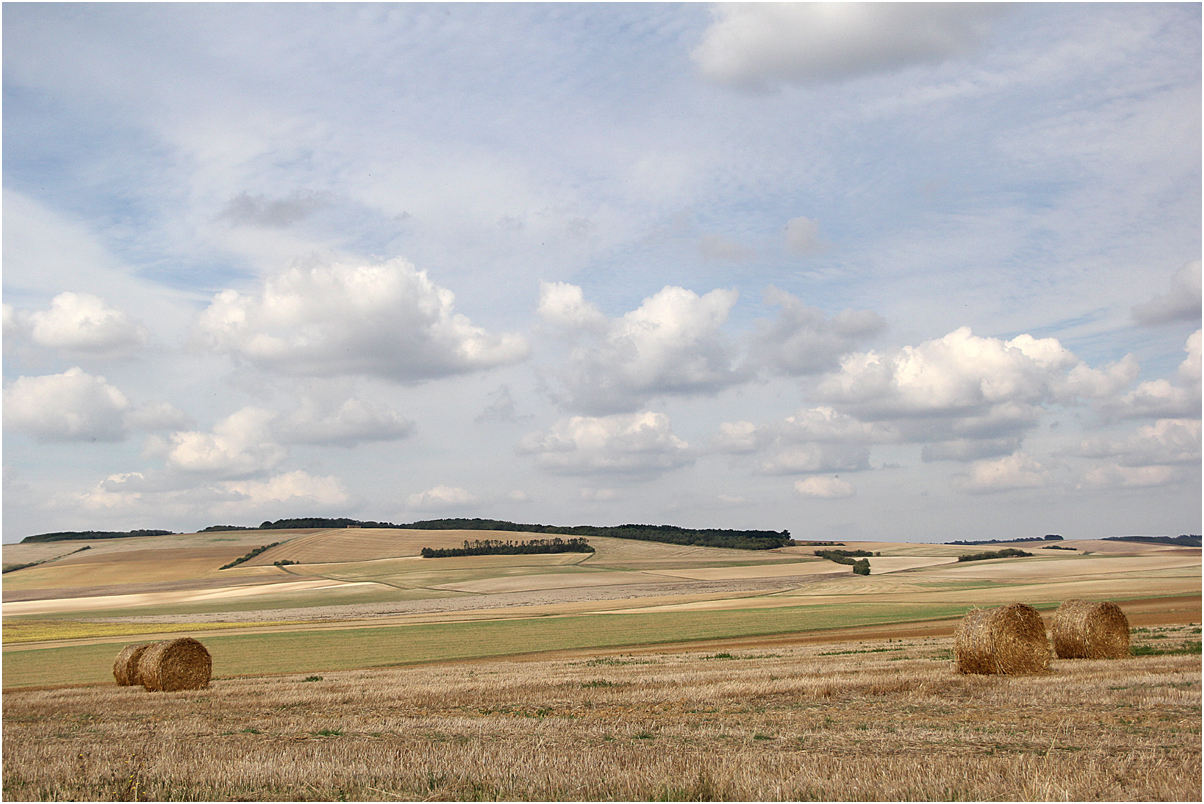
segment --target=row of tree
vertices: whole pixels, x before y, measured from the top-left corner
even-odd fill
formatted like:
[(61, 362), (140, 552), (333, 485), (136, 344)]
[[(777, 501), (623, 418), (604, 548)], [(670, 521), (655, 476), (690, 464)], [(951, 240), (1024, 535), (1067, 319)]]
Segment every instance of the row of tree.
[(520, 542), (495, 540), (464, 540), (462, 548), (436, 548), (424, 547), (421, 551), (422, 558), (433, 558), (466, 556), (567, 553), (571, 552), (592, 553), (596, 551), (584, 538), (573, 538), (566, 540), (557, 537), (552, 539), (538, 539)]

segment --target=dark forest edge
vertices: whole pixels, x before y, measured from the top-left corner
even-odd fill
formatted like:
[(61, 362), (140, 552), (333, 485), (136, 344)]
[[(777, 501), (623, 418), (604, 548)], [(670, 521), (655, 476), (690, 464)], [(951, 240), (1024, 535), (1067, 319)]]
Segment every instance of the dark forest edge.
[(422, 558), (434, 558), (468, 556), (495, 555), (544, 554), (577, 552), (575, 553), (592, 553), (596, 551), (584, 538), (573, 538), (566, 540), (556, 537), (552, 539), (538, 539), (521, 542), (494, 540), (464, 540), (462, 548), (436, 548), (424, 547), (421, 551)]
[[(641, 540), (691, 546), (701, 546), (753, 550), (768, 550), (792, 544), (789, 531), (714, 529), (691, 529), (668, 525), (627, 524), (618, 526), (556, 526), (518, 523), (480, 518), (467, 519), (457, 518), (420, 521), (408, 524), (356, 520), (347, 518), (293, 518), (263, 522), (258, 528), (229, 525), (216, 525), (205, 528), (201, 533), (258, 530), (364, 528), (425, 530), (480, 530), (545, 534), (582, 538), (599, 537)], [(48, 534), (26, 537), (22, 542), (41, 542), (139, 536), (169, 535), (173, 532), (155, 530), (118, 533), (92, 531)]]

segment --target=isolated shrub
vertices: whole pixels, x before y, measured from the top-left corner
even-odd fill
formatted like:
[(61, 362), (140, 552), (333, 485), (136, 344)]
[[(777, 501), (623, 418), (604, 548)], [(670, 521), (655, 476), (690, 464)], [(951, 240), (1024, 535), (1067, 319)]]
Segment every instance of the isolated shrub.
[(869, 576), (870, 572), (870, 565), (868, 559), (861, 559), (853, 562), (853, 572), (856, 574)]
[(1021, 603), (1015, 603), (991, 609), (976, 609), (967, 613), (955, 631), (954, 650), (956, 669), (962, 673), (991, 674), (1032, 674), (1046, 671), (1051, 657), (1051, 651), (1044, 624), (1039, 613), (1033, 608)]
[(1118, 658), (1130, 655), (1130, 626), (1126, 616), (1117, 604), (1109, 602), (1095, 602), (1075, 599), (1064, 602), (1053, 615), (1051, 628), (1054, 650), (1059, 659), (1085, 658), (1089, 659)]

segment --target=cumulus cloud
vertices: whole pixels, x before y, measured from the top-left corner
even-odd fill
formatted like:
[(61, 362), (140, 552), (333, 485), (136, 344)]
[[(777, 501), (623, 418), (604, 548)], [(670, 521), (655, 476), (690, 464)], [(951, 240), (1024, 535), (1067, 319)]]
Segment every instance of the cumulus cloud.
[(5, 336), (21, 335), (40, 346), (61, 351), (73, 356), (112, 357), (128, 355), (143, 347), (148, 339), (148, 330), (122, 310), (110, 307), (100, 297), (85, 293), (63, 292), (53, 298), (49, 309), (44, 311), (24, 311), (5, 306)]
[(524, 437), (518, 446), (518, 453), (534, 456), (537, 466), (552, 473), (574, 475), (609, 473), (621, 475), (655, 475), (690, 464), (694, 460), (689, 444), (673, 434), (670, 421), (664, 414), (648, 411), (632, 414), (618, 414), (601, 417), (576, 416), (557, 422), (550, 430), (531, 433)]
[(1054, 338), (1036, 339), (1026, 333), (1008, 341), (974, 336), (965, 326), (937, 340), (883, 354), (872, 351), (849, 355), (842, 363), (840, 371), (825, 377), (820, 386), (821, 397), (865, 420), (912, 419), (924, 430), (923, 423), (942, 416), (951, 421), (951, 433), (996, 438), (1035, 424), (1042, 406), (1057, 402), (1072, 402), (1078, 397), (1110, 394), (1133, 374), (1134, 363), (1123, 361), (1106, 371), (1091, 370)]
[(286, 457), (288, 451), (278, 441), (273, 429), (277, 413), (266, 409), (246, 407), (218, 422), (211, 432), (187, 431), (171, 433), (162, 444), (167, 466), (180, 472), (206, 474), (227, 477), (237, 477), (272, 469)]
[(824, 477), (814, 476), (795, 482), (794, 487), (796, 492), (807, 497), (826, 499), (838, 499), (850, 497), (856, 493), (853, 486), (847, 482), (836, 477)]
[(995, 459), (978, 461), (970, 465), (966, 472), (955, 475), (950, 482), (953, 488), (962, 492), (976, 494), (999, 492), (1020, 489), (1041, 488), (1053, 485), (1054, 479), (1051, 472), (1044, 466), (1030, 456), (1018, 452), (1011, 455)]
[(1114, 458), (1120, 467), (1135, 467), (1165, 464), (1198, 464), (1201, 459), (1201, 421), (1197, 419), (1161, 419), (1150, 425), (1142, 426), (1125, 438), (1117, 440), (1098, 437), (1084, 440), (1074, 454), (1091, 458)]
[[(737, 366), (737, 348), (720, 330), (739, 294), (734, 290), (715, 290), (701, 296), (680, 287), (668, 286), (649, 298), (637, 309), (607, 323), (605, 330), (589, 344), (575, 348), (559, 378), (568, 391), (563, 403), (570, 409), (596, 415), (635, 411), (656, 395), (712, 393), (747, 379), (747, 373)], [(597, 327), (600, 321), (578, 296), (579, 289), (561, 285), (541, 299), (541, 310), (558, 310), (559, 320), (578, 321)]]
[(1177, 384), (1163, 378), (1140, 383), (1133, 391), (1117, 400), (1106, 400), (1101, 406), (1106, 413), (1123, 418), (1178, 418), (1199, 417), (1201, 412), (1201, 329), (1187, 338), (1184, 349), (1187, 356), (1178, 368)]
[(605, 332), (609, 325), (609, 320), (594, 304), (585, 301), (582, 287), (560, 282), (541, 282), (539, 302), (537, 312), (545, 321), (571, 333), (578, 332)]
[(896, 3), (728, 3), (716, 6), (712, 22), (691, 54), (703, 75), (719, 83), (741, 89), (762, 90), (784, 83), (807, 83), (838, 80), (875, 73), (895, 71), (916, 64), (935, 64), (961, 55), (975, 47), (987, 31), (990, 20), (1000, 12), (990, 4)]
[(88, 374), (78, 367), (74, 367), (61, 374), (31, 377), (21, 376), (3, 390), (3, 420), (5, 430), (25, 433), (44, 441), (121, 441), (128, 436), (127, 414), (131, 409), (131, 404), (124, 394), (101, 377)]
[(1153, 326), (1180, 321), (1199, 322), (1201, 318), (1201, 261), (1197, 260), (1184, 264), (1172, 278), (1169, 292), (1155, 297), (1146, 302), (1132, 307), (1133, 318), (1139, 324), (1146, 326)]
[(781, 475), (843, 471), (855, 471), (868, 469), (870, 450), (868, 446), (853, 444), (821, 444), (810, 442), (791, 445), (780, 445), (766, 456), (757, 466), (755, 471), (759, 474)]
[(815, 220), (800, 216), (788, 221), (784, 228), (784, 233), (788, 248), (795, 253), (803, 254), (815, 252), (820, 249), (822, 245), (819, 236), (819, 224)]
[(1172, 466), (1157, 465), (1129, 467), (1116, 464), (1108, 464), (1092, 469), (1085, 474), (1079, 484), (1079, 488), (1094, 489), (1143, 488), (1170, 484), (1180, 479), (1182, 474)]
[(321, 407), (311, 399), (303, 400), (301, 406), (280, 421), (275, 428), (278, 438), (288, 443), (350, 446), (365, 442), (395, 440), (411, 435), (415, 424), (395, 412), (376, 403), (351, 397), (334, 409)]
[(276, 475), (266, 480), (223, 481), (220, 485), (227, 493), (238, 496), (247, 504), (257, 507), (270, 503), (308, 503), (322, 507), (334, 506), (344, 504), (350, 500), (350, 496), (340, 480), (332, 476), (316, 477), (301, 470)]
[(302, 511), (328, 510), (348, 503), (352, 499), (340, 479), (332, 476), (313, 476), (301, 469), (263, 479), (211, 481), (182, 488), (167, 483), (165, 478), (150, 476), (137, 472), (110, 475), (88, 491), (76, 496), (76, 500), (87, 510), (96, 511), (104, 510), (127, 514), (145, 511), (159, 515), (170, 514), (208, 517), (212, 520), (238, 516), (262, 517), (265, 512), (286, 510), (295, 515)]
[(371, 375), (408, 383), (481, 370), (522, 361), (528, 354), (528, 342), (518, 334), (491, 335), (454, 311), (454, 293), (431, 282), (425, 271), (418, 271), (406, 260), (400, 258), (376, 265), (324, 265), (292, 268), (266, 280), (261, 292), (249, 297), (232, 290), (222, 291), (199, 317), (196, 332), (199, 342), (216, 352), (234, 355), (268, 371), (295, 376)]
[(408, 509), (420, 511), (437, 511), (469, 507), (476, 504), (477, 500), (472, 494), (462, 488), (440, 485), (425, 491), (410, 495), (407, 501)]
[(766, 365), (785, 375), (803, 375), (838, 368), (841, 357), (884, 330), (886, 325), (884, 320), (872, 311), (847, 309), (828, 319), (820, 308), (807, 306), (796, 297), (771, 285), (764, 294), (766, 304), (779, 307), (780, 311), (776, 320), (764, 327), (754, 340), (754, 351)]

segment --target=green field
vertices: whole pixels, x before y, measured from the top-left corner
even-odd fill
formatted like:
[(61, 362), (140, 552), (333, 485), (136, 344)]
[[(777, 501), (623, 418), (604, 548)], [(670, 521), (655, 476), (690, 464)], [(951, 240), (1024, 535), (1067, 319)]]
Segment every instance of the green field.
[[(213, 658), (214, 678), (253, 674), (306, 673), (372, 667), (383, 667), (457, 659), (533, 653), (562, 649), (623, 647), (739, 637), (762, 636), (847, 627), (961, 617), (970, 605), (855, 604), (723, 611), (616, 614), (358, 628), (301, 630), (248, 634), (210, 634), (202, 637)], [(102, 644), (6, 651), (3, 660), (4, 687), (112, 682), (112, 663), (125, 641)]]

